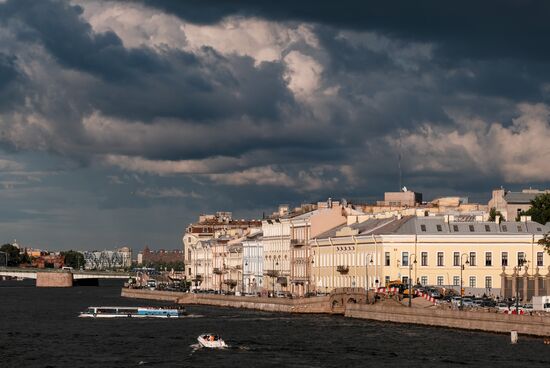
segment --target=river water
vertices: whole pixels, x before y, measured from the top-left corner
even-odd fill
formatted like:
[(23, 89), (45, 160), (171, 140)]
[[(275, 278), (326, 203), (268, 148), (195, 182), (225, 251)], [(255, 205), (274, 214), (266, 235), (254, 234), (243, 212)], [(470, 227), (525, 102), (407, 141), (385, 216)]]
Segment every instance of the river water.
[[(120, 285), (106, 284), (99, 287), (78, 287), (66, 289), (37, 288), (21, 282), (0, 282), (0, 367), (252, 367), (386, 367), (403, 366), (426, 367), (466, 366), (477, 367), (550, 367), (550, 346), (544, 345), (542, 339), (520, 336), (519, 344), (511, 346), (509, 335), (503, 335), (358, 320), (337, 316), (280, 314), (241, 310), (204, 307), (187, 307), (192, 316), (181, 319), (88, 319), (76, 318), (79, 312), (93, 305), (119, 306), (158, 305), (162, 303), (120, 298)], [(195, 348), (196, 338), (202, 332), (218, 332), (231, 346), (230, 350), (218, 351)]]

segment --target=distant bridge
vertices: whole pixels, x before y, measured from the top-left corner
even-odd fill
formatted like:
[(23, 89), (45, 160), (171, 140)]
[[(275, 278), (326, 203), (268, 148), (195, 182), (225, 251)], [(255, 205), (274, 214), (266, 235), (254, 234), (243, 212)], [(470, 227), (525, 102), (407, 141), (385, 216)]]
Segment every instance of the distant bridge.
[(84, 280), (96, 281), (100, 279), (127, 279), (133, 274), (129, 273), (102, 271), (69, 270), (51, 269), (21, 268), (12, 267), (0, 267), (0, 276), (14, 277), (28, 279), (36, 279), (36, 287), (69, 287), (73, 286), (73, 281)]

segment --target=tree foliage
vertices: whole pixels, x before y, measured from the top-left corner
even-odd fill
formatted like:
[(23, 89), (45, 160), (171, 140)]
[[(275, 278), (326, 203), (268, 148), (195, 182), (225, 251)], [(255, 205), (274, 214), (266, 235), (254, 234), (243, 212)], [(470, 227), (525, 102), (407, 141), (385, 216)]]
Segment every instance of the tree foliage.
[(546, 193), (536, 196), (531, 202), (531, 207), (528, 211), (523, 211), (519, 214), (522, 215), (531, 216), (532, 220), (541, 224), (545, 224), (550, 221), (550, 193)]
[(83, 254), (77, 251), (70, 250), (65, 252), (61, 252), (61, 255), (64, 256), (64, 264), (71, 267), (75, 269), (79, 269), (80, 267), (84, 267), (85, 263), (85, 260)]
[(538, 241), (539, 244), (544, 247), (545, 251), (549, 254), (550, 254), (550, 233), (546, 233), (543, 238)]
[(496, 210), (495, 206), (490, 209), (488, 221), (495, 222), (497, 216), (501, 216), (500, 217), (501, 222), (504, 218), (501, 212)]
[[(21, 260), (20, 249), (11, 244), (7, 243), (8, 244), (5, 244), (0, 247), (0, 251), (6, 253), (7, 257), (7, 265), (11, 267), (16, 266), (18, 266), (21, 262)], [(4, 267), (4, 264), (0, 265)]]

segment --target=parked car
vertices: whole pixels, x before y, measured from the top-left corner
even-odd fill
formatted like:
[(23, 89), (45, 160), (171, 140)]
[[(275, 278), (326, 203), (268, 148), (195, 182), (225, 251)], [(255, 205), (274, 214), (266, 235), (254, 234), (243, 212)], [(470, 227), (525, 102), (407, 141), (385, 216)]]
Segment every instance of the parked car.
[(462, 304), (464, 308), (469, 308), (474, 306), (473, 299), (469, 298), (463, 298), (462, 300)]
[(508, 304), (504, 302), (501, 302), (496, 305), (496, 306), (499, 312), (505, 312), (509, 311), (509, 307)]
[(525, 312), (532, 312), (533, 310), (533, 304), (524, 304), (522, 307)]

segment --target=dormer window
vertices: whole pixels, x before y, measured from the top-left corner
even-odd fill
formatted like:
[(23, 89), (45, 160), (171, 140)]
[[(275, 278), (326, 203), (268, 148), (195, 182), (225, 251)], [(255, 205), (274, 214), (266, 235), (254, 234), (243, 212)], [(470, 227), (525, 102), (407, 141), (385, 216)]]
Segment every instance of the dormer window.
[(474, 232), (474, 225), (469, 225), (469, 228), (470, 232)]
[(485, 228), (486, 232), (490, 232), (490, 227), (487, 223), (485, 226)]
[(437, 231), (440, 232), (442, 231), (442, 226), (440, 225), (436, 225)]
[(507, 225), (502, 225), (502, 230), (505, 232), (507, 232)]
[(426, 232), (426, 225), (423, 224), (421, 225), (420, 226), (422, 232)]
[(459, 231), (458, 226), (459, 225), (453, 225), (453, 230), (454, 232), (458, 232)]

